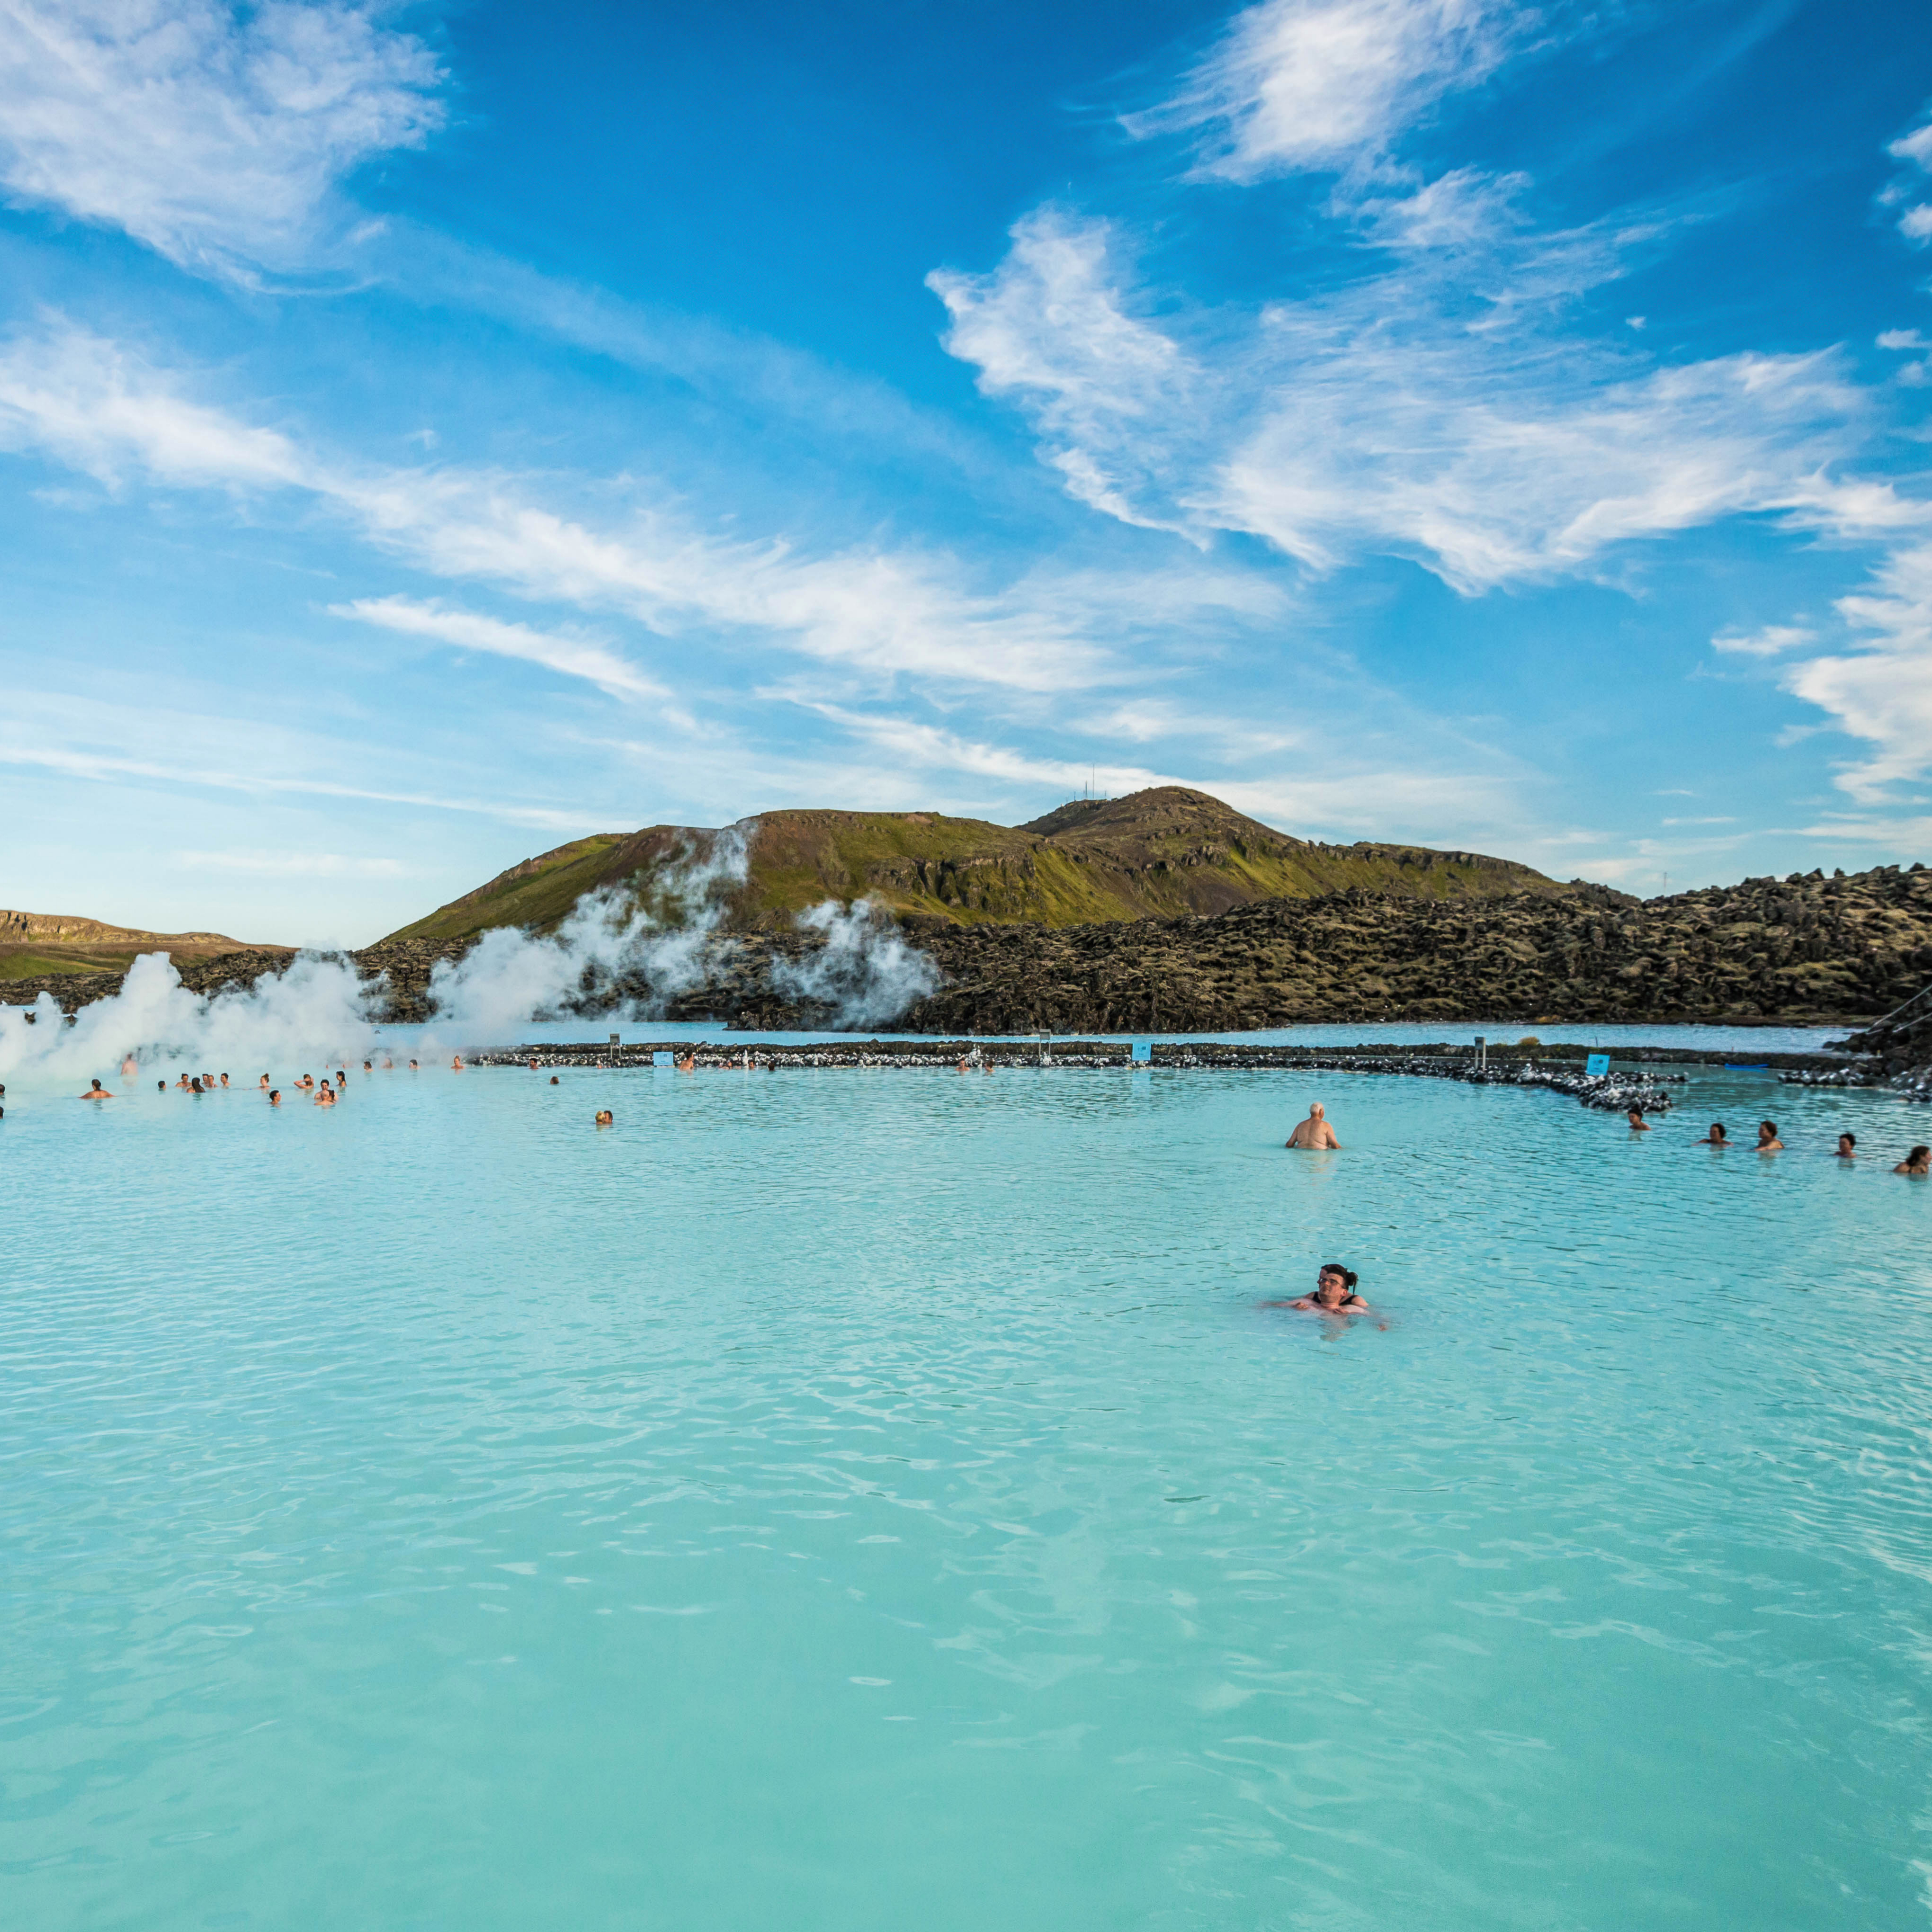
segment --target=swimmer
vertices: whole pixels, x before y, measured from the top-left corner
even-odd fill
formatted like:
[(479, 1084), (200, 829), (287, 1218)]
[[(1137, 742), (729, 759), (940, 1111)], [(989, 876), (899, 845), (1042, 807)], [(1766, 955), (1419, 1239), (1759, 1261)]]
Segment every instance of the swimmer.
[(186, 1091), (189, 1090), (190, 1078), (184, 1073), (178, 1078), (176, 1085), (178, 1090)]
[(313, 1104), (319, 1107), (333, 1107), (336, 1103), (335, 1090), (325, 1081), (316, 1094)]
[(1856, 1136), (1846, 1131), (1839, 1134), (1836, 1150), (1836, 1157), (1843, 1160), (1856, 1159)]
[(1779, 1138), (1776, 1123), (1768, 1119), (1760, 1121), (1756, 1150), (1762, 1154), (1784, 1150), (1784, 1144)]
[(373, 1072), (372, 1063), (366, 1059), (362, 1064), (362, 1070), (365, 1074), (370, 1074)]
[(1358, 1275), (1336, 1263), (1323, 1264), (1318, 1271), (1315, 1292), (1284, 1304), (1270, 1304), (1301, 1310), (1353, 1313), (1370, 1312), (1368, 1303), (1355, 1292)]
[(97, 1078), (92, 1080), (90, 1090), (78, 1096), (85, 1100), (100, 1100), (116, 1097), (111, 1092), (104, 1088), (100, 1080)]
[(549, 1084), (554, 1085), (560, 1084), (557, 1076), (554, 1075), (550, 1077)]
[(539, 1070), (538, 1063), (536, 1058), (532, 1058), (528, 1062), (529, 1070), (536, 1071)]
[(409, 1063), (410, 1070), (412, 1071), (419, 1070), (418, 1060), (412, 1058)]
[(268, 1104), (274, 1107), (279, 1107), (282, 1102), (280, 1090), (271, 1088), (267, 1095)]
[(1910, 1148), (1904, 1161), (1895, 1166), (1893, 1172), (1898, 1174), (1921, 1177), (1932, 1174), (1932, 1148), (1922, 1144)]
[(270, 1076), (266, 1072), (260, 1078), (259, 1086), (260, 1090), (266, 1091), (269, 1089), (271, 1084)]
[(1325, 1109), (1321, 1102), (1312, 1103), (1307, 1118), (1296, 1126), (1286, 1144), (1288, 1148), (1316, 1150), (1340, 1148), (1341, 1144), (1325, 1118)]
[(967, 1075), (970, 1070), (968, 1060), (963, 1057), (958, 1060), (956, 1068), (957, 1073), (960, 1075)]
[(220, 1088), (225, 1090), (230, 1084), (230, 1076), (225, 1072), (219, 1076)]
[(600, 1129), (611, 1126), (614, 1124), (614, 1113), (609, 1110), (598, 1110), (595, 1115), (595, 1125)]
[(130, 1078), (135, 1076), (138, 1070), (138, 1064), (136, 1055), (131, 1052), (124, 1056), (120, 1066), (120, 1074), (124, 1078)]
[(453, 1055), (451, 1071), (457, 1072), (460, 1072), (464, 1070), (464, 1063), (460, 1054)]
[(1641, 1108), (1634, 1106), (1627, 1111), (1628, 1124), (1631, 1131), (1640, 1132), (1651, 1131), (1648, 1124), (1644, 1119)]
[(200, 1078), (197, 1077), (190, 1079), (190, 1091), (197, 1096), (201, 1094), (205, 1091)]
[(394, 1070), (394, 1063), (392, 1058), (386, 1055), (382, 1065), (384, 1070)]
[(1726, 1137), (1724, 1124), (1720, 1122), (1712, 1122), (1708, 1136), (1694, 1144), (1709, 1146), (1715, 1148), (1728, 1148), (1734, 1145)]
[(166, 1084), (164, 1080), (158, 1080), (157, 1085), (158, 1091), (165, 1094), (166, 1088)]
[(346, 1072), (338, 1071), (335, 1077), (335, 1083), (338, 1089), (345, 1089), (346, 1082)]

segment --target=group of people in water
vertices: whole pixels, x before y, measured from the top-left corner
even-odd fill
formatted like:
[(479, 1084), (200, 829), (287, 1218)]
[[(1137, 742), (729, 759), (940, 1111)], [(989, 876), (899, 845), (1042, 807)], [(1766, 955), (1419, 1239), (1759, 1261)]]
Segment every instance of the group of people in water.
[[(1923, 1144), (1913, 1145), (1892, 1171), (1905, 1175), (1932, 1174), (1932, 1148)], [(1755, 1145), (1750, 1150), (1764, 1155), (1786, 1151), (1776, 1121), (1766, 1118), (1759, 1122)], [(1730, 1150), (1743, 1144), (1730, 1139), (1722, 1121), (1712, 1121), (1706, 1134), (1693, 1143), (1693, 1146)], [(1858, 1159), (1856, 1136), (1846, 1130), (1838, 1134), (1833, 1156), (1842, 1161)], [(1628, 1110), (1628, 1122), (1632, 1132), (1643, 1132), (1652, 1130), (1638, 1107)]]
[[(1342, 1145), (1327, 1119), (1322, 1103), (1312, 1104), (1307, 1117), (1295, 1126), (1285, 1144), (1288, 1148), (1308, 1150), (1339, 1150)], [(1915, 1144), (1892, 1171), (1902, 1175), (1932, 1174), (1932, 1148)], [(1776, 1121), (1766, 1118), (1760, 1122), (1754, 1151), (1766, 1154), (1786, 1151)], [(1706, 1135), (1694, 1142), (1693, 1145), (1730, 1150), (1742, 1144), (1729, 1138), (1724, 1122), (1713, 1121)], [(1834, 1156), (1842, 1160), (1857, 1158), (1856, 1135), (1848, 1131), (1838, 1134)], [(1632, 1132), (1643, 1133), (1653, 1130), (1640, 1107), (1634, 1105), (1628, 1109), (1627, 1119)]]
[[(1289, 1300), (1264, 1303), (1262, 1305), (1336, 1316), (1373, 1313), (1370, 1304), (1357, 1291), (1359, 1276), (1337, 1263), (1324, 1263), (1318, 1272), (1316, 1288), (1312, 1293)], [(1288, 1149), (1308, 1150), (1340, 1150), (1342, 1144), (1327, 1118), (1323, 1104), (1312, 1103), (1307, 1116), (1294, 1126), (1285, 1144)], [(1932, 1177), (1932, 1146), (1914, 1144), (1892, 1171), (1896, 1174)], [(1769, 1155), (1786, 1150), (1776, 1122), (1768, 1118), (1760, 1121), (1754, 1152)], [(1723, 1122), (1713, 1121), (1706, 1134), (1692, 1145), (1730, 1150), (1742, 1144), (1729, 1138)], [(1856, 1134), (1846, 1130), (1838, 1134), (1833, 1157), (1843, 1162), (1858, 1159)], [(1634, 1133), (1653, 1131), (1640, 1108), (1633, 1106), (1628, 1112), (1628, 1126)]]
[[(292, 1083), (291, 1092), (320, 1107), (334, 1107), (348, 1084), (345, 1064), (331, 1077), (326, 1072), (319, 1083), (313, 1076), (304, 1073)], [(176, 1090), (196, 1096), (230, 1090), (230, 1076), (224, 1072), (182, 1073), (173, 1084)], [(283, 1106), (282, 1090), (273, 1085), (269, 1073), (260, 1075), (257, 1090), (274, 1108)], [(106, 1101), (119, 1097), (98, 1078), (92, 1079), (88, 1090), (76, 1096), (86, 1100)], [(131, 1053), (124, 1058), (119, 1070), (124, 1078), (134, 1078), (139, 1071), (136, 1059)], [(374, 1061), (365, 1060), (361, 1064), (364, 1075), (372, 1075), (376, 1070)], [(157, 1091), (165, 1094), (170, 1084), (164, 1078), (156, 1082)], [(395, 1062), (386, 1055), (382, 1064), (383, 1070), (394, 1070)], [(464, 1070), (460, 1054), (452, 1058), (452, 1071)], [(420, 1071), (418, 1061), (411, 1058), (406, 1064), (410, 1071)]]

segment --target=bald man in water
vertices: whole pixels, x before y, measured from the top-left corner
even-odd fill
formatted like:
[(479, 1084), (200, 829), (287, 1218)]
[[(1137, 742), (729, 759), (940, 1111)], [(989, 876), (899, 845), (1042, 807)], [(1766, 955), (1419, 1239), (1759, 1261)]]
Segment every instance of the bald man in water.
[(1342, 1146), (1325, 1118), (1324, 1108), (1322, 1102), (1312, 1103), (1308, 1117), (1293, 1130), (1285, 1145), (1290, 1149), (1317, 1150), (1339, 1149)]

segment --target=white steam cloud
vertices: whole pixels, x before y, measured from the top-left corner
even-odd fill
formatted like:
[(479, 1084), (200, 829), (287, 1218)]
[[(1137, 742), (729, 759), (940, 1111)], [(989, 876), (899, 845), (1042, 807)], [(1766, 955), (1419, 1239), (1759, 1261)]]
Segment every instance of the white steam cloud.
[[(230, 1072), (250, 1082), (263, 1070), (280, 1080), (298, 1064), (368, 1058), (374, 1053), (389, 989), (384, 978), (362, 980), (350, 958), (300, 953), (283, 971), (208, 995), (189, 991), (164, 952), (137, 957), (118, 994), (82, 1006), (71, 1022), (44, 991), (32, 1007), (0, 1006), (0, 1078), (39, 1084), (100, 1076), (117, 1091), (121, 1064), (131, 1054), (146, 1068), (179, 1062), (193, 1072)], [(514, 928), (490, 930), (460, 960), (437, 964), (429, 987), (436, 1022), (478, 1044), (503, 1045), (521, 1024), (574, 1013), (659, 1018), (673, 1000), (710, 982), (737, 945), (718, 933), (730, 890), (748, 877), (748, 833), (732, 826), (658, 882), (650, 906), (634, 909), (615, 889), (586, 894), (553, 936), (538, 937)], [(797, 930), (819, 941), (800, 958), (773, 958), (768, 976), (774, 994), (827, 1015), (825, 1024), (848, 1030), (881, 1025), (936, 989), (940, 977), (934, 961), (907, 943), (882, 906), (864, 898), (846, 909), (829, 900), (798, 916)]]
[[(658, 1017), (672, 999), (704, 983), (713, 958), (713, 934), (727, 910), (724, 895), (748, 876), (748, 838), (742, 828), (733, 826), (717, 835), (707, 853), (674, 869), (658, 886), (658, 908), (627, 910), (622, 892), (610, 887), (585, 895), (553, 935), (538, 938), (516, 928), (493, 928), (458, 962), (440, 962), (433, 970), (429, 992), (437, 1018), (460, 1026), (475, 1036), (496, 1041), (505, 1028), (572, 1011), (610, 1012), (638, 1018)], [(631, 989), (614, 1000), (613, 991)]]
[(834, 1024), (845, 1030), (872, 1027), (896, 1018), (915, 1001), (933, 993), (940, 978), (932, 958), (908, 944), (880, 905), (868, 898), (842, 910), (836, 902), (824, 902), (797, 916), (798, 929), (823, 935), (824, 944), (797, 960), (776, 958), (770, 975), (774, 990), (790, 998), (832, 1008)]
[(70, 1025), (52, 996), (43, 991), (32, 1007), (0, 1006), (0, 1078), (38, 1082), (100, 1076), (118, 1091), (118, 1067), (130, 1053), (144, 1063), (182, 1062), (194, 1071), (227, 1071), (251, 1080), (263, 1070), (278, 1072), (300, 1059), (366, 1058), (373, 1049), (376, 1029), (371, 1016), (387, 992), (382, 981), (361, 982), (351, 962), (337, 957), (301, 954), (280, 974), (264, 976), (252, 986), (199, 995), (184, 987), (166, 954), (156, 952), (136, 958), (118, 993), (81, 1007)]

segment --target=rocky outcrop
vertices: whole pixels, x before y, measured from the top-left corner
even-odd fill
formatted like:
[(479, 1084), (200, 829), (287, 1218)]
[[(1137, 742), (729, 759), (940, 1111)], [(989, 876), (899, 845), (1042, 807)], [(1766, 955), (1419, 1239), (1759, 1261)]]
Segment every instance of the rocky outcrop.
[[(1270, 899), (1214, 915), (1072, 926), (960, 925), (912, 916), (901, 928), (941, 969), (939, 990), (899, 1015), (898, 1030), (939, 1034), (1237, 1031), (1310, 1022), (1396, 1020), (1855, 1024), (1896, 1008), (1932, 980), (1932, 873), (1919, 866), (1760, 879), (1638, 904), (1600, 887), (1440, 902), (1352, 891), (1310, 899)], [(810, 952), (814, 937), (795, 932), (721, 934), (709, 942), (704, 982), (657, 1010), (663, 1016), (763, 1030), (831, 1024), (833, 1010), (774, 993), (772, 964)], [(428, 1018), (427, 988), (436, 960), (460, 956), (468, 940), (392, 940), (351, 956), (364, 976), (386, 975), (392, 1018)], [(181, 963), (183, 979), (197, 991), (244, 982), (283, 964), (286, 956), (259, 950)], [(118, 974), (10, 982), (0, 998), (31, 1000), (41, 983), (68, 1010), (118, 986)], [(647, 994), (648, 987), (621, 979), (586, 980), (566, 1004), (587, 1016)]]

